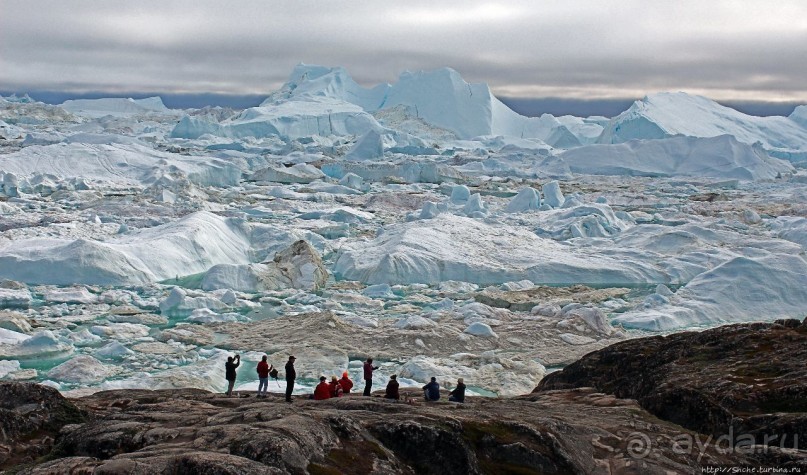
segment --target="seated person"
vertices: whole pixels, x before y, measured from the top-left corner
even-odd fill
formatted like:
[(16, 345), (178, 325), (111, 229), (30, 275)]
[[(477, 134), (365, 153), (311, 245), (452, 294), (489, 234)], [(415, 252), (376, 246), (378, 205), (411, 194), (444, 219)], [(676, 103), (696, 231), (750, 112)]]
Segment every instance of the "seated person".
[(340, 384), (336, 376), (332, 376), (329, 386), (330, 391), (330, 395), (332, 398), (341, 397), (343, 392)]
[(397, 381), (397, 375), (392, 374), (386, 387), (386, 391), (384, 397), (384, 398), (396, 400), (400, 399), (399, 390), (399, 384)]
[(431, 377), (431, 381), (423, 387), (425, 400), (428, 401), (436, 401), (440, 399), (440, 387), (437, 382), (435, 377)]
[(465, 387), (463, 378), (458, 378), (456, 387), (450, 392), (449, 397), (449, 401), (454, 402), (464, 403), (466, 385)]
[(349, 394), (354, 384), (349, 378), (348, 372), (346, 371), (342, 373), (342, 378), (339, 380), (339, 384), (342, 389), (344, 396)]
[(323, 400), (331, 398), (331, 392), (330, 385), (326, 381), (326, 377), (321, 375), (320, 379), (320, 383), (316, 386), (313, 397), (314, 400)]

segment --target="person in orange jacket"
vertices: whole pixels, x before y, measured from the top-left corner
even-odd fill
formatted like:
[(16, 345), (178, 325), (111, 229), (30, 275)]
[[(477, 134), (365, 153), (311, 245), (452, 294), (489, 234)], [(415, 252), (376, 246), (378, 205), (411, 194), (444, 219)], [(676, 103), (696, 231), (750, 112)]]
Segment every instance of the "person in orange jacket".
[(321, 375), (320, 379), (320, 383), (316, 386), (313, 397), (314, 400), (321, 400), (330, 399), (331, 395), (330, 385), (326, 381), (326, 377)]
[(339, 384), (341, 387), (344, 395), (348, 395), (353, 387), (353, 383), (349, 378), (348, 372), (346, 371), (342, 373), (342, 377), (339, 381)]
[(338, 381), (336, 376), (332, 376), (331, 381), (329, 385), (330, 393), (332, 398), (341, 397), (343, 392), (343, 391)]

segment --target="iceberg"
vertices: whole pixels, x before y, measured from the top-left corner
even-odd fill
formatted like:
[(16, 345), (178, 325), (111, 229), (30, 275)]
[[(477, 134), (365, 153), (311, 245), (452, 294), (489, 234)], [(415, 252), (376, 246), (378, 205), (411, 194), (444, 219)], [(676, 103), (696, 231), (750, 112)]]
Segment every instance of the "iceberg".
[(98, 360), (88, 355), (78, 355), (65, 362), (51, 369), (47, 374), (50, 379), (70, 383), (75, 383), (84, 384), (101, 382), (121, 371), (119, 367), (102, 363)]
[[(464, 81), (458, 72), (448, 67), (431, 71), (403, 72), (395, 84), (381, 84), (369, 89), (361, 87), (352, 79), (344, 68), (328, 68), (322, 66), (299, 64), (280, 90), (273, 93), (258, 107), (248, 109), (236, 117), (216, 124), (184, 117), (171, 133), (171, 137), (196, 139), (206, 133), (232, 138), (277, 136), (290, 139), (314, 136), (349, 135), (362, 137), (347, 158), (364, 159), (379, 155), (379, 134), (387, 131), (372, 114), (387, 118), (384, 123), (393, 127), (420, 121), (433, 127), (402, 127), (401, 135), (417, 134), (429, 139), (447, 130), (462, 140), (494, 135), (538, 139), (553, 146), (568, 148), (591, 142), (593, 135), (601, 130), (601, 126), (570, 117), (558, 119), (548, 114), (535, 118), (528, 118), (513, 111), (494, 96), (486, 84), (470, 84)], [(390, 120), (390, 114), (384, 111), (402, 111), (406, 120)]]
[(0, 247), (0, 277), (31, 283), (58, 285), (88, 284), (109, 285), (135, 285), (160, 281), (205, 271), (214, 265), (223, 263), (244, 264), (249, 263), (250, 242), (243, 229), (232, 221), (207, 212), (198, 212), (168, 224), (117, 237), (106, 241), (70, 240), (46, 238), (34, 238), (15, 241)]
[(142, 99), (122, 98), (111, 98), (89, 99), (68, 100), (59, 105), (65, 110), (76, 115), (92, 118), (98, 118), (106, 116), (127, 117), (136, 115), (160, 113), (167, 113), (171, 111), (163, 104), (161, 97), (151, 97)]
[(64, 180), (71, 178), (99, 181), (113, 187), (132, 185), (149, 185), (164, 177), (185, 178), (192, 183), (204, 186), (231, 186), (237, 184), (241, 177), (241, 169), (230, 163), (210, 157), (193, 157), (167, 152), (158, 151), (144, 145), (115, 143), (109, 144), (62, 143), (48, 146), (33, 146), (5, 155), (0, 163), (0, 172), (15, 175), (19, 178), (45, 174)]
[(761, 180), (772, 179), (781, 174), (796, 172), (789, 162), (770, 157), (762, 147), (745, 144), (729, 134), (706, 138), (680, 136), (655, 140), (634, 140), (612, 145), (590, 145), (563, 152), (558, 155), (573, 173), (659, 177), (663, 176), (674, 177), (708, 177), (718, 179)]
[(697, 276), (668, 299), (670, 303), (646, 309), (638, 309), (627, 312), (613, 319), (612, 323), (622, 325), (627, 328), (638, 328), (656, 331), (667, 331), (687, 327), (746, 321), (770, 320), (802, 316), (807, 305), (807, 288), (803, 285), (807, 280), (807, 261), (797, 255), (767, 253), (759, 257), (737, 257), (721, 264)]
[(721, 105), (705, 97), (678, 92), (679, 93), (659, 93), (647, 96), (636, 102), (627, 110), (612, 119), (604, 130), (597, 142), (608, 144), (620, 143), (635, 139), (658, 139), (681, 135), (692, 137), (716, 137), (727, 134), (733, 136), (737, 141), (750, 145), (759, 142), (770, 152), (777, 151), (807, 153), (807, 129), (800, 123), (801, 111), (794, 111), (794, 115), (789, 118), (780, 116), (762, 117), (751, 116)]
[(496, 284), (527, 279), (538, 284), (565, 284), (569, 283), (612, 284), (666, 283), (668, 278), (653, 265), (637, 260), (626, 262), (616, 256), (594, 255), (584, 250), (576, 250), (522, 229), (505, 225), (491, 225), (479, 220), (445, 213), (429, 219), (387, 226), (382, 234), (370, 241), (346, 244), (339, 252), (333, 269), (337, 278), (356, 280), (370, 284), (407, 284), (414, 283), (437, 284), (444, 281), (453, 280), (479, 284)]

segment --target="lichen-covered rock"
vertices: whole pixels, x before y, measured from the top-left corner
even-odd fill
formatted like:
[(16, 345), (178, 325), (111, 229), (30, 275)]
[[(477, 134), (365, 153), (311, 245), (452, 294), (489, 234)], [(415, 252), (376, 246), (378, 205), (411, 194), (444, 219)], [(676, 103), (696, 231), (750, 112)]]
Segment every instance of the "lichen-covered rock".
[(790, 448), (807, 437), (807, 325), (799, 320), (779, 320), (773, 323), (756, 323), (724, 326), (699, 332), (690, 332), (628, 340), (591, 353), (560, 371), (549, 375), (541, 381), (535, 392), (580, 387), (591, 387), (618, 397), (636, 399), (646, 409), (660, 418), (715, 437), (728, 434), (751, 434), (758, 444), (765, 444), (765, 435), (776, 438), (767, 443)]

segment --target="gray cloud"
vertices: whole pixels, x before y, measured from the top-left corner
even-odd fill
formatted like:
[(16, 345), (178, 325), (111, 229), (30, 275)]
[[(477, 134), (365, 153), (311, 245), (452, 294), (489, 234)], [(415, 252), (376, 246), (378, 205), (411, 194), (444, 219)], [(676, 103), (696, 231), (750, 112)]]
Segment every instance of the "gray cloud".
[(296, 0), (223, 2), (205, 1), (140, 2), (0, 0), (0, 90), (27, 90), (207, 92), (247, 94), (266, 94), (281, 85), (297, 62), (345, 66), (358, 81), (366, 85), (394, 81), (401, 71), (453, 66), (470, 82), (488, 82), (496, 93), (513, 97), (569, 97), (580, 98), (637, 97), (660, 90), (685, 90), (719, 99), (807, 101), (807, 61), (807, 3), (798, 0), (771, 2), (762, 0), (649, 2), (633, 0), (616, 3), (593, 0), (545, 1), (387, 1), (365, 2)]

